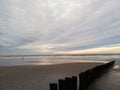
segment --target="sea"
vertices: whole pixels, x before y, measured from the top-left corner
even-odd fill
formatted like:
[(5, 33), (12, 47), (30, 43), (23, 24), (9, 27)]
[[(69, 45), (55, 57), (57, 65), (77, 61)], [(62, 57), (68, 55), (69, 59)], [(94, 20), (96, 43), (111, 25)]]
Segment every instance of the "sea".
[(116, 64), (119, 65), (120, 65), (120, 55), (82, 55), (80, 56), (0, 56), (0, 66), (11, 66), (26, 65), (48, 65), (57, 64), (68, 63), (83, 62), (88, 62), (86, 63), (91, 62), (107, 62), (111, 61), (116, 60)]

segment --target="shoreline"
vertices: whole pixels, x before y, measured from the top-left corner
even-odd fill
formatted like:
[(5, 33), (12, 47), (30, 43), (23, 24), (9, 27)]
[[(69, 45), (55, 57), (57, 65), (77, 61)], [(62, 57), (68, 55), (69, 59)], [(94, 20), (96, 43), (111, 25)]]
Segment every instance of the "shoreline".
[[(109, 62), (107, 61), (96, 61), (88, 60), (90, 61), (85, 61), (75, 62), (71, 62), (61, 63), (47, 64), (36, 64), (26, 65), (28, 64), (24, 65), (10, 65), (4, 66), (0, 66), (0, 68), (4, 68), (15, 67), (35, 67), (48, 66), (54, 66), (58, 65), (71, 64), (86, 64), (90, 63), (95, 64), (103, 64)], [(36, 60), (35, 62), (37, 62)]]

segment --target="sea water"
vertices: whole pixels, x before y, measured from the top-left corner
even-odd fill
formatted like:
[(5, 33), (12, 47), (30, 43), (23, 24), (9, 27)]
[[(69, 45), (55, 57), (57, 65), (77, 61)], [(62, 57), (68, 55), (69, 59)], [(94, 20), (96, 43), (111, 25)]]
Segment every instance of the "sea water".
[(120, 65), (120, 55), (86, 55), (88, 56), (84, 55), (86, 56), (1, 56), (0, 59), (0, 66), (9, 66), (24, 65), (47, 65), (56, 64), (67, 63), (82, 62), (104, 62), (109, 61), (116, 60), (116, 64)]

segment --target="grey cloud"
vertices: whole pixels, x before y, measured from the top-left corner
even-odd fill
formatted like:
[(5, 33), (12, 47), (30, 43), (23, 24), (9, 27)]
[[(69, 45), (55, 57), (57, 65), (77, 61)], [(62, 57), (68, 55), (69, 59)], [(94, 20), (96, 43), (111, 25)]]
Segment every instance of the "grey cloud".
[[(120, 33), (119, 25), (120, 27), (120, 14), (119, 10), (120, 6), (120, 1), (118, 0), (112, 1), (114, 0), (103, 0), (105, 1), (97, 0), (91, 0), (93, 1), (85, 0), (59, 0), (55, 1), (41, 0), (16, 0), (1, 0), (0, 3), (0, 46), (1, 52), (10, 48), (13, 48), (13, 52), (14, 51), (20, 50), (19, 47), (23, 47), (27, 45), (32, 45), (36, 44), (41, 45), (56, 45), (50, 50), (54, 51), (65, 50), (74, 50), (78, 49), (92, 48), (107, 45), (116, 44), (120, 43), (119, 36), (120, 36), (119, 31)], [(26, 49), (33, 51), (33, 48)], [(39, 48), (41, 51), (42, 49)]]

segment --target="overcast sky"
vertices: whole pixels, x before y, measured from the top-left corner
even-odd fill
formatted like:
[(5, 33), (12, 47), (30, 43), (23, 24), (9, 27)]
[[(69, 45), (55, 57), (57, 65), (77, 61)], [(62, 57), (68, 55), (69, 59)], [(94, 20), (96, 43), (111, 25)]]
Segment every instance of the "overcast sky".
[(33, 54), (64, 53), (120, 53), (120, 0), (0, 0), (0, 54)]

